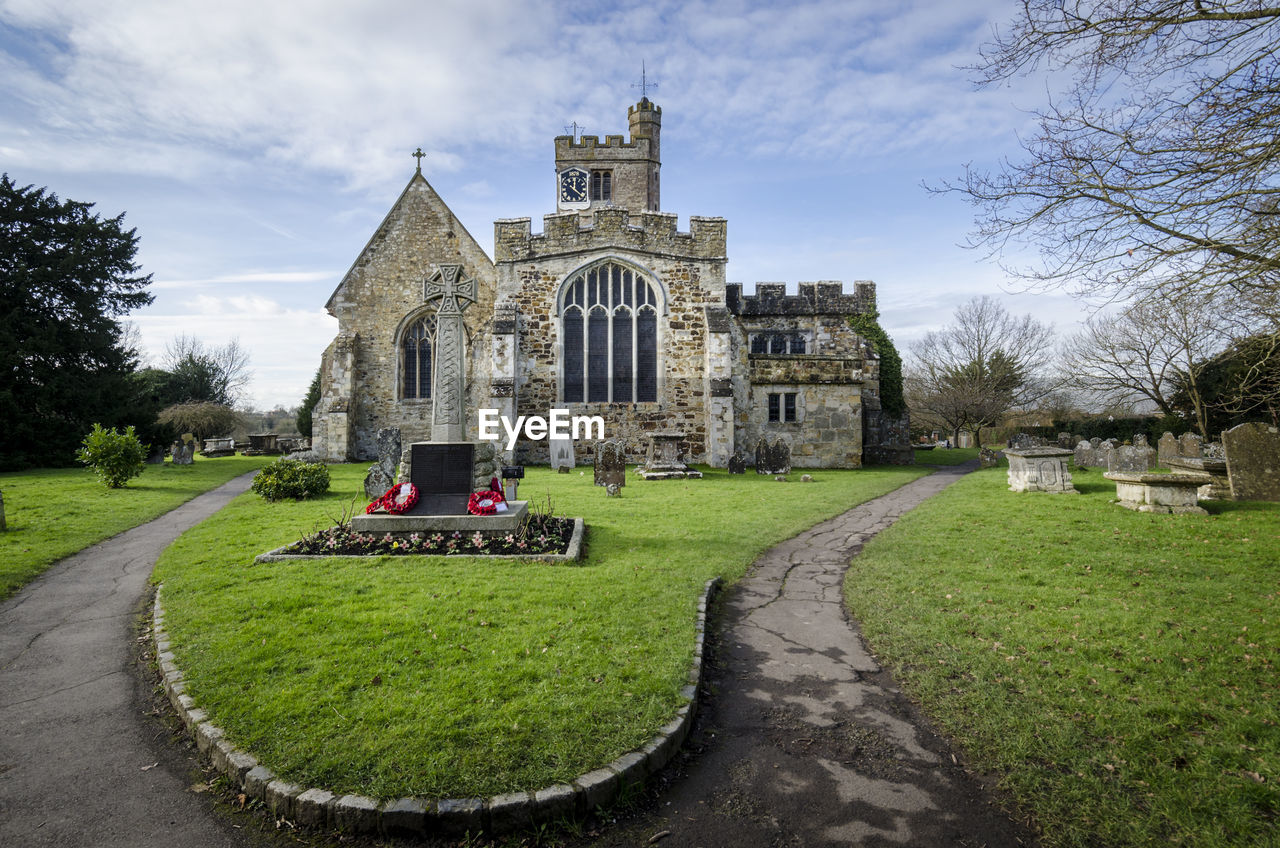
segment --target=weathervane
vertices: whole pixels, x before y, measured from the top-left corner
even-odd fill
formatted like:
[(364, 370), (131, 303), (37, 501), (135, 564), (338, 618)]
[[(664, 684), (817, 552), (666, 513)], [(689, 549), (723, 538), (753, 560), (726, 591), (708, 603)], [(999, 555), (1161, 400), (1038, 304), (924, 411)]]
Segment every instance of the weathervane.
[(572, 140), (576, 143), (580, 135), (586, 128), (586, 127), (577, 124), (575, 120), (569, 125), (565, 125), (565, 132), (571, 135)]
[(658, 83), (647, 83), (647, 73), (644, 61), (642, 59), (642, 79), (640, 83), (636, 84), (631, 84), (633, 88), (641, 88), (642, 94), (642, 99), (647, 99), (647, 91), (650, 87), (655, 89), (658, 87)]
[(418, 147), (415, 152), (410, 154), (417, 159), (417, 173), (421, 174), (421, 160), (426, 154), (422, 151), (421, 147)]

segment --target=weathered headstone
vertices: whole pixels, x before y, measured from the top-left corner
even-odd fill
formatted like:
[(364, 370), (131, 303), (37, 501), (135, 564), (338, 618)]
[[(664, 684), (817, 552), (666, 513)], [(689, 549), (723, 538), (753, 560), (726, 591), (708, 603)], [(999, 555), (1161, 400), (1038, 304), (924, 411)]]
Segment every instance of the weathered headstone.
[(1073, 458), (1073, 462), (1076, 467), (1081, 469), (1094, 467), (1093, 457), (1094, 453), (1092, 444), (1086, 440), (1082, 440), (1074, 447)]
[(979, 458), (979, 464), (980, 468), (991, 468), (998, 466), (1000, 454), (987, 446), (980, 449)]
[(1203, 440), (1198, 434), (1188, 432), (1179, 438), (1179, 452), (1182, 457), (1201, 457), (1203, 454), (1202, 450)]
[(745, 460), (740, 453), (735, 452), (730, 458), (728, 462), (728, 474), (745, 474)]
[(1072, 434), (1065, 432), (1061, 432), (1057, 434), (1057, 446), (1065, 448), (1074, 448), (1075, 440)]
[(165, 450), (161, 447), (156, 447), (145, 460), (147, 464), (162, 465), (165, 458)]
[(1170, 432), (1166, 431), (1157, 442), (1158, 458), (1159, 464), (1164, 467), (1169, 467), (1169, 460), (1177, 458), (1181, 456), (1178, 439)]
[(375, 439), (377, 454), (377, 462), (369, 468), (364, 484), (365, 495), (370, 499), (379, 498), (396, 483), (401, 454), (401, 433), (399, 428), (381, 428), (376, 432)]
[(791, 452), (789, 443), (779, 436), (772, 444), (763, 436), (759, 441), (756, 450), (756, 474), (773, 475), (784, 475), (790, 473), (791, 467)]
[(0, 531), (5, 531), (7, 528), (4, 508), (3, 493), (0, 491)]
[(575, 451), (572, 440), (567, 438), (549, 438), (550, 461), (551, 467), (560, 473), (569, 473), (576, 465)]
[(1222, 439), (1226, 455), (1227, 471), (1233, 498), (1243, 500), (1280, 501), (1280, 430), (1275, 426), (1254, 422), (1239, 425), (1223, 432)]
[(1107, 468), (1108, 472), (1144, 472), (1150, 470), (1154, 463), (1156, 453), (1145, 445), (1139, 446), (1123, 445), (1108, 453), (1107, 459), (1108, 463)]
[(175, 441), (172, 446), (171, 450), (172, 462), (176, 465), (189, 465), (193, 464), (194, 449), (194, 442), (180, 441)]
[(625, 446), (619, 441), (606, 440), (597, 443), (594, 460), (594, 485), (606, 487), (613, 485), (620, 487), (625, 486), (626, 469), (625, 464)]
[(681, 446), (685, 439), (685, 433), (677, 430), (666, 430), (652, 433), (644, 465), (636, 470), (646, 480), (701, 478), (702, 474), (685, 463)]
[(1068, 457), (1072, 456), (1072, 450), (1055, 447), (1033, 447), (1021, 449), (1006, 449), (1005, 454), (1009, 462), (1008, 478), (1010, 490), (1016, 492), (1035, 491), (1053, 493), (1076, 492), (1072, 484), (1072, 479), (1066, 463)]

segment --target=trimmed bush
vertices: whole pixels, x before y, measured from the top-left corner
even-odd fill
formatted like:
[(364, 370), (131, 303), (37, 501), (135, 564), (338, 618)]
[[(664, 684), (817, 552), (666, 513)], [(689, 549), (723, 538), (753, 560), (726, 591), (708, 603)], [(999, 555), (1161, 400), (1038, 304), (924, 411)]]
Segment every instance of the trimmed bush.
[(110, 488), (121, 488), (131, 478), (140, 475), (145, 468), (145, 449), (137, 437), (133, 426), (128, 426), (122, 433), (114, 429), (103, 429), (100, 424), (95, 423), (91, 432), (85, 437), (82, 447), (77, 450), (77, 459), (91, 468), (102, 482)]
[(319, 495), (327, 491), (330, 486), (330, 475), (327, 466), (323, 464), (282, 458), (263, 468), (255, 477), (251, 487), (253, 491), (269, 501), (282, 500), (288, 498), (299, 500)]

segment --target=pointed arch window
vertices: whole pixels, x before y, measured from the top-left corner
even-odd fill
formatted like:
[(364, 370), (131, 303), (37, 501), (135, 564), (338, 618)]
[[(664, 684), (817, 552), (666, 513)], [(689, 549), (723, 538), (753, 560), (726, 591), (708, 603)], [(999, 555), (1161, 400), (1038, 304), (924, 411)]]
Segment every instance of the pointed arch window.
[(564, 285), (561, 293), (562, 385), (564, 402), (657, 402), (657, 319), (662, 303), (657, 289), (644, 275), (629, 267), (613, 262), (605, 262), (574, 275)]
[(432, 379), (432, 349), (434, 341), (436, 320), (434, 316), (424, 316), (405, 327), (400, 344), (401, 358), (401, 398), (406, 399), (427, 399), (431, 397)]

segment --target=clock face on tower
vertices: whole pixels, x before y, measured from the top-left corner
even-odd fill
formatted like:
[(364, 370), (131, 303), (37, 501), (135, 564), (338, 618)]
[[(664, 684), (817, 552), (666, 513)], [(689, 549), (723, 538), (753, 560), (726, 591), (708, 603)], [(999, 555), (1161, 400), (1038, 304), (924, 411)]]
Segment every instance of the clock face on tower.
[(558, 173), (558, 209), (565, 210), (584, 209), (589, 208), (590, 204), (588, 189), (589, 174), (584, 168), (572, 167)]

